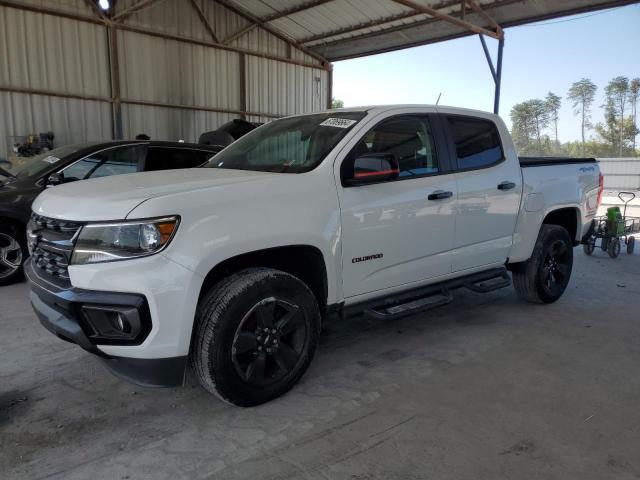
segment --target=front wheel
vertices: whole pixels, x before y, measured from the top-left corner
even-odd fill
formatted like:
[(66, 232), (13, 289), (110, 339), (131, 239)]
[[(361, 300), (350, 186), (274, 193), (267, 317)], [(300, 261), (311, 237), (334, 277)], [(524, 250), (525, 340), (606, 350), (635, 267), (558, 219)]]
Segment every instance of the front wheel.
[(524, 262), (513, 267), (513, 284), (520, 297), (530, 302), (539, 303), (552, 303), (561, 297), (567, 286), (571, 275), (573, 260), (573, 248), (571, 239), (567, 230), (562, 227), (554, 225), (542, 225), (531, 258)]
[(23, 262), (28, 256), (24, 234), (18, 228), (8, 225), (0, 225), (0, 285), (8, 285), (23, 280)]
[(230, 403), (244, 407), (262, 404), (283, 394), (293, 387), (307, 369), (315, 353), (320, 331), (320, 313), (316, 299), (308, 287), (296, 277), (281, 271), (265, 268), (252, 268), (237, 272), (215, 285), (202, 299), (197, 312), (191, 359), (196, 375), (204, 388)]

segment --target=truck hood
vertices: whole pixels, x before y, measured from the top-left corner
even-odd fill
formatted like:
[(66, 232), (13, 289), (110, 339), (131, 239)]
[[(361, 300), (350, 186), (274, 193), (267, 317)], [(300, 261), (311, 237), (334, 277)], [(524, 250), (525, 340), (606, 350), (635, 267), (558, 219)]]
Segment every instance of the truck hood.
[(239, 170), (204, 168), (187, 169), (137, 173), (85, 180), (46, 189), (35, 200), (32, 207), (33, 211), (40, 215), (68, 220), (83, 221), (99, 221), (124, 219), (138, 205), (151, 198), (170, 195), (183, 192), (205, 189), (210, 189), (233, 184), (259, 181), (279, 174)]

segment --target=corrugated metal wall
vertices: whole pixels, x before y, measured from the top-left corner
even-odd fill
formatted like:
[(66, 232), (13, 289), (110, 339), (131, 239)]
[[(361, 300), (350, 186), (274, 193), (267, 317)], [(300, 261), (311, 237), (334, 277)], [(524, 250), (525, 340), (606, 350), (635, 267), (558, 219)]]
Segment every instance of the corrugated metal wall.
[(600, 169), (604, 176), (604, 187), (608, 190), (640, 190), (640, 158), (598, 158), (599, 165)]
[[(256, 28), (218, 48), (195, 8), (189, 0), (161, 0), (117, 21), (123, 24), (116, 29), (123, 138), (129, 138), (145, 132), (155, 139), (195, 141), (202, 132), (216, 128), (225, 122), (243, 115), (249, 120), (264, 121), (280, 116), (324, 109), (327, 104), (330, 77), (327, 68), (319, 61), (264, 30)], [(113, 98), (107, 29), (84, 0), (23, 0), (17, 8), (0, 5), (0, 157), (7, 155), (11, 147), (9, 137), (49, 131), (56, 133), (56, 144), (109, 139), (114, 136)], [(196, 0), (219, 42), (248, 26), (247, 20), (210, 0)], [(119, 0), (116, 15), (137, 4), (139, 0)], [(241, 80), (243, 70), (246, 86), (242, 89)]]

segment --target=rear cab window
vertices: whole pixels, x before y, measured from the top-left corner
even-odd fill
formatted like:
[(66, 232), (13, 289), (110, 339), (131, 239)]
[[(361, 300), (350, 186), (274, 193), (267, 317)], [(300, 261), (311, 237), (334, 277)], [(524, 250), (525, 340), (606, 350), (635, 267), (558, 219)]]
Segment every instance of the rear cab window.
[(444, 121), (449, 130), (457, 161), (458, 170), (480, 169), (496, 165), (504, 160), (504, 155), (500, 137), (497, 127), (494, 122), (488, 119), (455, 115), (446, 115)]

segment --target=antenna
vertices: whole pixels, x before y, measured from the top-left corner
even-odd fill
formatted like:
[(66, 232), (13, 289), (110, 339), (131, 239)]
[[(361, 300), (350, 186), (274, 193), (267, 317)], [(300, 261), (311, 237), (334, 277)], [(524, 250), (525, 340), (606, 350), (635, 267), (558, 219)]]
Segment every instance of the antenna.
[(439, 94), (436, 102), (436, 106), (438, 105), (442, 94), (442, 92), (439, 93), (441, 94)]

